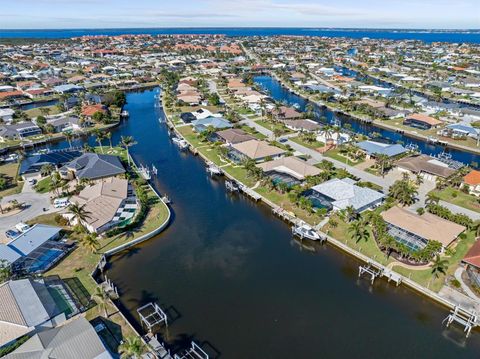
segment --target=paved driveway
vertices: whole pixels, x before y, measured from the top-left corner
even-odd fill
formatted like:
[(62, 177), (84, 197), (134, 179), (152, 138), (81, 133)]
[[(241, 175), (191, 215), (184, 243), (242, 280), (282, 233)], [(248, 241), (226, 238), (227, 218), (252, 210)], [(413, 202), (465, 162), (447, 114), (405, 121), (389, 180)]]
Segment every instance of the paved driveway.
[[(0, 218), (0, 238), (5, 240), (5, 231), (14, 227), (18, 223), (30, 220), (42, 214), (59, 211), (50, 203), (50, 194), (40, 194), (35, 192), (31, 185), (26, 182), (25, 183), (21, 193), (8, 196), (3, 198), (1, 202), (3, 206), (12, 200), (16, 200), (20, 203), (24, 203), (28, 207), (17, 214)], [(43, 207), (47, 209), (47, 211), (43, 211)]]

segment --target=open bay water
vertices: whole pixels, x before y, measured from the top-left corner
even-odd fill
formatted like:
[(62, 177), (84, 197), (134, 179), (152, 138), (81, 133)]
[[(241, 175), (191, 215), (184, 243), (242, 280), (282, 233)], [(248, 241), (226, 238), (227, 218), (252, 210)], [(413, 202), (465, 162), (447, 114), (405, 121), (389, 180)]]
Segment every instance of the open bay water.
[(0, 29), (0, 38), (45, 38), (58, 39), (76, 37), (90, 35), (105, 35), (112, 36), (126, 34), (143, 34), (160, 35), (183, 34), (219, 34), (229, 36), (273, 36), (284, 35), (307, 36), (346, 37), (359, 39), (367, 37), (373, 39), (408, 40), (420, 40), (428, 43), (433, 42), (437, 42), (480, 43), (480, 30), (450, 31), (446, 30), (440, 31), (429, 30), (375, 29), (307, 28), (282, 28), (276, 27), (272, 28), (262, 27), (234, 27), (230, 28), (216, 27), (206, 28), (123, 28), (91, 29), (40, 29), (36, 30), (24, 29), (12, 30)]
[[(253, 202), (241, 196), (227, 194), (222, 180), (212, 180), (206, 173), (203, 160), (188, 153), (182, 153), (170, 140), (166, 125), (158, 121), (163, 118), (163, 112), (156, 105), (156, 90), (128, 94), (126, 108), (131, 116), (113, 131), (112, 141), (117, 143), (121, 135), (132, 135), (139, 143), (130, 149), (137, 163), (157, 166), (158, 176), (152, 183), (161, 193), (166, 193), (173, 201), (173, 221), (163, 233), (132, 249), (113, 257), (107, 275), (119, 288), (122, 306), (132, 319), (139, 320), (135, 309), (154, 300), (171, 314), (167, 340), (174, 348), (188, 343), (193, 339), (218, 358), (276, 358), (436, 358), (478, 358), (480, 351), (480, 333), (476, 332), (466, 341), (460, 328), (445, 329), (441, 321), (448, 315), (447, 310), (402, 286), (398, 287), (378, 279), (372, 287), (366, 278), (357, 279), (359, 262), (329, 246), (321, 246), (304, 241), (302, 246), (293, 240), (289, 226), (272, 215), (270, 208)], [(69, 145), (64, 142), (53, 146), (59, 148)], [(82, 145), (78, 139), (73, 145)], [(95, 144), (92, 136), (90, 143)]]

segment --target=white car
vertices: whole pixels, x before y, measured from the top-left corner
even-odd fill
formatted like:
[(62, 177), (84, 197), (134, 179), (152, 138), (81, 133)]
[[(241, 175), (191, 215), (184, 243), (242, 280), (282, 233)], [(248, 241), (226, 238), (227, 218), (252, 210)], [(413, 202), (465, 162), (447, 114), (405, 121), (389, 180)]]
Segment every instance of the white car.
[(21, 222), (17, 224), (16, 223), (15, 228), (22, 233), (26, 231), (31, 227), (25, 223)]
[(53, 201), (54, 208), (63, 208), (69, 206), (70, 202), (69, 202), (68, 198), (58, 198)]

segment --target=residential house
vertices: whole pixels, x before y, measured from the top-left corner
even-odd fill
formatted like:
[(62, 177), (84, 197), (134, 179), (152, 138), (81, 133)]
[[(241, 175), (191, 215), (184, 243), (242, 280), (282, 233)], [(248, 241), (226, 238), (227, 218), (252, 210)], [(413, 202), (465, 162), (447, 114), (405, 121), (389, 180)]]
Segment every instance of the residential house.
[(407, 116), (403, 122), (404, 126), (405, 125), (424, 130), (429, 130), (427, 129), (435, 128), (442, 124), (442, 121), (436, 119), (432, 117), (422, 114), (415, 113)]
[[(78, 195), (71, 197), (70, 202), (83, 205), (85, 210), (90, 213), (86, 219), (81, 221), (81, 224), (85, 226), (89, 232), (100, 234), (113, 228), (119, 226), (124, 226), (132, 222), (139, 205), (136, 198), (133, 188), (126, 179), (121, 179), (112, 177), (103, 180), (92, 186), (87, 187), (81, 191)], [(77, 221), (73, 215), (67, 212), (62, 215), (73, 224), (77, 224)]]
[(471, 170), (468, 174), (463, 177), (463, 182), (461, 186), (468, 186), (469, 192), (469, 193), (474, 195), (476, 196), (480, 196), (480, 171), (476, 170)]
[(0, 122), (2, 122), (8, 124), (12, 122), (15, 111), (12, 109), (8, 108), (2, 109), (4, 108), (0, 108)]
[(427, 245), (430, 240), (435, 240), (441, 243), (444, 249), (450, 246), (466, 228), (458, 224), (449, 221), (427, 212), (421, 215), (402, 207), (395, 206), (380, 214), (388, 226), (388, 233), (397, 241), (405, 245), (411, 250), (416, 251), (423, 249)]
[(391, 158), (399, 156), (407, 152), (408, 150), (400, 144), (390, 144), (384, 143), (367, 140), (360, 142), (355, 145), (366, 152), (367, 158), (373, 157), (377, 157), (380, 155), (385, 155)]
[(270, 158), (275, 159), (279, 158), (285, 155), (286, 151), (282, 149), (271, 145), (267, 142), (253, 139), (248, 141), (238, 143), (230, 145), (230, 155), (235, 161), (240, 162), (246, 159), (251, 159), (260, 162)]
[(321, 130), (322, 126), (320, 125), (315, 121), (308, 119), (301, 119), (297, 120), (284, 120), (280, 121), (283, 122), (286, 127), (290, 129), (295, 131), (308, 132), (317, 132)]
[(93, 153), (86, 153), (64, 165), (59, 171), (62, 177), (66, 179), (75, 179), (80, 180), (84, 179), (91, 180), (96, 180), (120, 175), (125, 173), (125, 169), (118, 156)]
[(41, 170), (42, 166), (49, 164), (53, 165), (55, 169), (59, 170), (58, 169), (65, 164), (71, 162), (72, 160), (81, 156), (82, 152), (75, 150), (61, 150), (44, 153), (31, 155), (22, 160), (19, 169), (19, 173), (23, 178), (28, 177), (39, 175)]
[(233, 127), (231, 123), (227, 120), (223, 118), (219, 117), (210, 117), (206, 118), (195, 120), (191, 122), (196, 132), (200, 133), (205, 131), (210, 128), (213, 129), (222, 129), (231, 128)]
[(230, 128), (232, 129), (228, 129), (216, 132), (215, 135), (216, 140), (223, 142), (228, 145), (244, 142), (256, 139), (255, 137), (251, 135), (240, 129)]
[(39, 135), (43, 133), (40, 127), (30, 121), (26, 121), (13, 124), (8, 124), (0, 125), (0, 141), (13, 140), (21, 140), (29, 137)]
[(470, 280), (476, 287), (480, 287), (480, 242), (478, 239), (472, 246), (466, 254), (462, 260), (465, 266), (465, 270)]
[(381, 204), (385, 196), (384, 194), (369, 188), (356, 185), (354, 180), (347, 178), (341, 179), (335, 178), (315, 186), (309, 192), (308, 196), (312, 201), (315, 208), (325, 208), (336, 211), (343, 210), (349, 207), (353, 207), (355, 211), (360, 212), (373, 208)]
[(35, 359), (39, 358), (86, 359), (110, 359), (114, 358), (106, 348), (96, 331), (85, 317), (80, 316), (75, 319), (63, 325), (53, 329), (47, 329), (36, 334), (11, 353), (5, 356), (5, 359)]
[(305, 161), (293, 156), (284, 157), (258, 164), (256, 165), (263, 170), (264, 174), (270, 177), (274, 183), (278, 183), (282, 182), (289, 185), (300, 184), (309, 176), (315, 176), (321, 173), (320, 169), (314, 166), (310, 165)]
[(435, 181), (436, 177), (446, 178), (454, 174), (456, 171), (455, 169), (451, 168), (445, 163), (437, 159), (431, 157), (427, 155), (415, 155), (413, 156), (405, 157), (396, 162), (396, 164), (399, 170), (410, 174), (419, 175), (428, 180)]

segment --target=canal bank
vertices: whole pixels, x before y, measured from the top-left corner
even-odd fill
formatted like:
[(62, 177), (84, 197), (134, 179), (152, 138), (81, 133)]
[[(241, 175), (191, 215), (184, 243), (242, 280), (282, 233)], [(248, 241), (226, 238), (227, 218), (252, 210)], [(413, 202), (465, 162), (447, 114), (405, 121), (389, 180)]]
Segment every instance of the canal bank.
[[(475, 335), (464, 344), (464, 335), (456, 329), (444, 331), (441, 324), (447, 312), (428, 300), (411, 294), (410, 290), (378, 281), (371, 287), (366, 280), (356, 280), (359, 262), (324, 246), (293, 241), (289, 226), (272, 215), (270, 208), (239, 196), (226, 194), (223, 180), (213, 180), (206, 174), (203, 161), (187, 153), (181, 153), (169, 140), (167, 129), (159, 121), (153, 92), (129, 95), (130, 122), (117, 128), (114, 134), (133, 135), (140, 144), (131, 148), (132, 155), (139, 163), (156, 166), (160, 172), (153, 185), (174, 200), (173, 223), (161, 235), (113, 258), (107, 274), (120, 289), (122, 306), (137, 321), (135, 309), (153, 299), (163, 306), (179, 312), (171, 321), (168, 336), (173, 344), (191, 339), (201, 343), (207, 341), (227, 358), (286, 357), (315, 357), (336, 358), (345, 356), (402, 358), (409, 355), (425, 357), (471, 357), (480, 346)], [(399, 341), (410, 343), (391, 352)]]
[(420, 152), (430, 155), (437, 156), (444, 152), (450, 153), (453, 159), (469, 165), (473, 163), (480, 164), (480, 151), (472, 148), (447, 142), (446, 145), (442, 145), (428, 142), (428, 137), (402, 130), (378, 121), (367, 121), (364, 119), (347, 114), (337, 109), (331, 109), (325, 104), (311, 101), (287, 86), (275, 75), (271, 76), (258, 76), (254, 77), (254, 82), (269, 93), (274, 100), (281, 102), (285, 102), (291, 106), (298, 104), (301, 110), (305, 111), (307, 104), (312, 103), (315, 108), (314, 114), (317, 121), (325, 117), (329, 124), (337, 124), (339, 121), (342, 126), (347, 122), (351, 127), (354, 132), (369, 136), (373, 133), (378, 133), (380, 137), (393, 143), (401, 142), (405, 145), (412, 144), (416, 146)]

